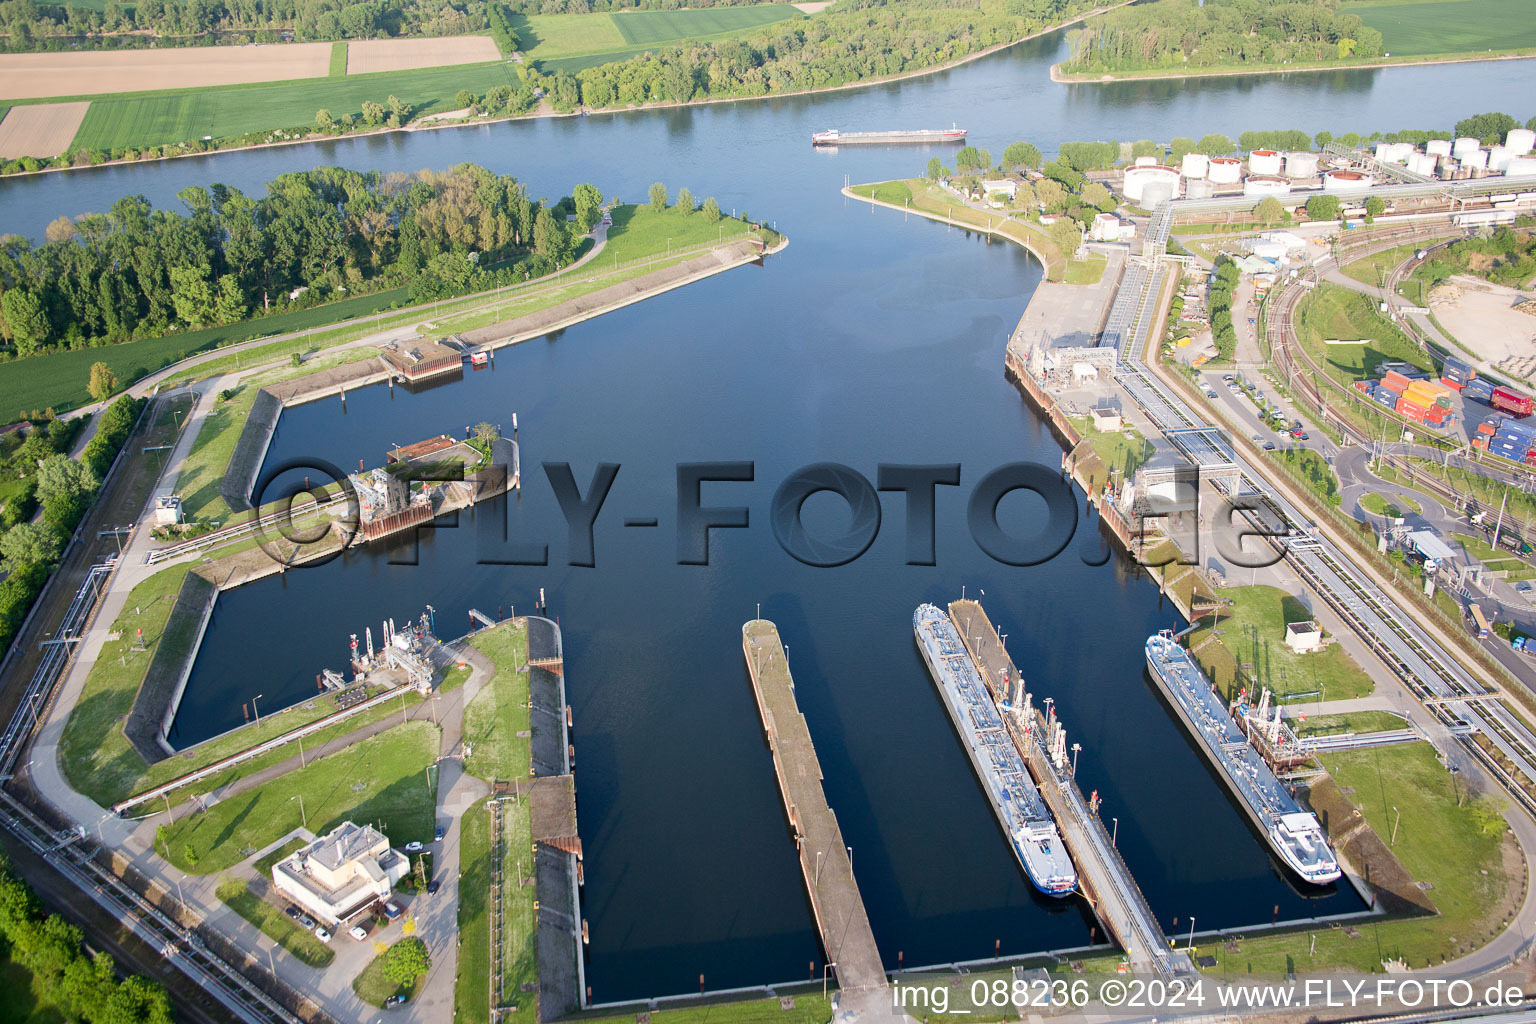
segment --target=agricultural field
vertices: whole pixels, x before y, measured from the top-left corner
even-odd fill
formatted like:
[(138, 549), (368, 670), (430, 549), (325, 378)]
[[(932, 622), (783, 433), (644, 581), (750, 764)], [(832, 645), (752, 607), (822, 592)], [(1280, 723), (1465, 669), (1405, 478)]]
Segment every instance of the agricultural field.
[(1344, 11), (1358, 14), (1366, 24), (1382, 33), (1384, 51), (1395, 57), (1477, 51), (1536, 48), (1536, 20), (1522, 16), (1505, 0), (1411, 0), (1407, 2), (1375, 2), (1365, 1), (1344, 4)]
[(84, 119), (89, 105), (86, 101), (65, 103), (24, 105), (10, 108), (0, 121), (0, 158), (37, 157), (53, 157), (66, 151)]
[(614, 14), (580, 14), (513, 16), (512, 21), (524, 53), (544, 71), (563, 70), (572, 71), (628, 57), (684, 39), (717, 38), (747, 33), (766, 25), (804, 15), (790, 4), (775, 3), (752, 6), (688, 10), (627, 12)]
[(332, 49), (330, 43), (173, 48), (149, 50), (118, 50), (0, 55), (0, 98), (10, 99), (76, 96), (257, 83), (321, 77), (328, 73)]
[(501, 55), (491, 37), (470, 35), (452, 37), (355, 40), (348, 44), (345, 73), (351, 75), (440, 67), (498, 61)]
[[(316, 111), (324, 107), (337, 116), (359, 113), (364, 100), (382, 102), (391, 94), (410, 104), (418, 115), (453, 109), (453, 97), (460, 88), (482, 94), (499, 85), (517, 85), (507, 65), (499, 63), (328, 78), (267, 85), (172, 91), (94, 100), (71, 149), (140, 148), (206, 137), (223, 138), (271, 129), (307, 127), (314, 123)], [(325, 75), (330, 60), (328, 44), (319, 75)]]

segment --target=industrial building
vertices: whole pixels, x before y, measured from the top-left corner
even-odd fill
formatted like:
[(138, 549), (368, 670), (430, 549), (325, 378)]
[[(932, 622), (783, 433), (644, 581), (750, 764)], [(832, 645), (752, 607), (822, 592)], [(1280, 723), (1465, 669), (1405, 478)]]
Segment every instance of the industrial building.
[(276, 889), (322, 922), (334, 927), (357, 916), (373, 904), (388, 897), (394, 885), (409, 872), (408, 857), (390, 847), (387, 837), (370, 826), (362, 826), (346, 821), (324, 837), (320, 837), (273, 866), (272, 875)]

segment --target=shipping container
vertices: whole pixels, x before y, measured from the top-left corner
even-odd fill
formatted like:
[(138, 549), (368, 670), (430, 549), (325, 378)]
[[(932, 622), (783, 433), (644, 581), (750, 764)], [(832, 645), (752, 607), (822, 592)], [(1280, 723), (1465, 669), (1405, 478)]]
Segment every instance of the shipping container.
[(1507, 411), (1514, 415), (1522, 417), (1530, 415), (1533, 410), (1533, 400), (1531, 396), (1510, 388), (1498, 387), (1493, 390), (1491, 401), (1494, 406)]
[(1460, 392), (1464, 385), (1460, 382), (1446, 378), (1442, 378), (1441, 383), (1446, 386), (1456, 391)]
[(1409, 378), (1397, 371), (1389, 371), (1382, 377), (1382, 384), (1394, 391), (1400, 393), (1408, 387), (1411, 382)]

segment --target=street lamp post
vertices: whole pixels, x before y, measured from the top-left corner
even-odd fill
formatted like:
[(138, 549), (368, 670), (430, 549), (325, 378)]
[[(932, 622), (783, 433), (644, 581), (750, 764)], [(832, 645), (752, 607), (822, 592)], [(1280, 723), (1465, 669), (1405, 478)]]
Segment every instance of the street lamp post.
[(853, 878), (852, 857), (851, 846), (847, 846), (846, 848), (849, 864), (849, 870), (850, 882)]
[(296, 799), (299, 802), (301, 811), (301, 823), (307, 831), (307, 815), (301, 793), (289, 798), (291, 801)]
[(823, 851), (817, 850), (817, 858), (815, 874), (815, 884), (819, 886), (819, 875)]
[(1082, 748), (1080, 743), (1072, 743), (1073, 760), (1072, 773), (1074, 779), (1077, 770), (1078, 758), (1078, 754)]
[(829, 972), (831, 969), (835, 969), (837, 966), (836, 962), (830, 962), (824, 965), (824, 979), (823, 996), (825, 999), (827, 992), (827, 984)]
[(256, 702), (260, 699), (264, 698), (264, 694), (259, 694), (252, 698), (251, 702), (253, 715), (255, 720), (255, 724), (259, 726), (260, 717)]
[(1117, 847), (1118, 822), (1118, 818), (1115, 817), (1111, 819), (1113, 823), (1112, 832), (1112, 845)]
[(1192, 950), (1194, 927), (1195, 929), (1195, 917), (1191, 915), (1190, 924), (1190, 928), (1188, 942), (1188, 949)]

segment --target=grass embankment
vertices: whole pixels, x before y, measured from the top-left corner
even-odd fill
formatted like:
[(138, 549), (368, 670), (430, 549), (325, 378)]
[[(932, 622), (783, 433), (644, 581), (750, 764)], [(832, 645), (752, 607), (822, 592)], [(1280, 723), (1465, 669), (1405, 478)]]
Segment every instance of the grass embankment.
[[(651, 1024), (824, 1024), (833, 1017), (830, 1001), (818, 992), (795, 993), (793, 1008), (785, 1011), (778, 998), (749, 1000), (685, 1006), (649, 1011)], [(597, 1014), (575, 1016), (567, 1019), (582, 1024), (634, 1024), (635, 1012), (601, 1016)], [(644, 1012), (644, 1004), (638, 1004), (638, 1012)], [(929, 1020), (940, 1021), (939, 1017), (930, 1015)], [(965, 1020), (979, 1020), (967, 1016)]]
[(1142, 561), (1148, 573), (1162, 581), (1165, 588), (1185, 608), (1192, 608), (1196, 601), (1208, 604), (1217, 602), (1217, 596), (1191, 563), (1186, 561), (1186, 557), (1172, 540), (1166, 539), (1143, 553)]
[[(532, 761), (530, 731), (526, 620), (510, 620), (475, 634), (470, 643), (497, 666), (494, 674), (464, 711), (464, 744), (472, 751), (465, 764), (467, 773), (489, 781), (527, 779)], [(459, 929), (461, 937), (459, 969), (455, 990), (456, 1017), (468, 1024), (485, 1024), (489, 1019), (490, 941), (487, 901), (489, 893), (491, 849), (488, 812), (482, 803), (465, 817), (461, 826), (463, 875), (460, 881)], [(518, 878), (532, 875), (532, 829), (526, 798), (515, 798), (502, 802), (502, 867), (502, 990), (507, 1003), (522, 1008), (524, 985), (537, 983), (535, 889), (518, 885)]]
[[(414, 995), (425, 975), (421, 975), (405, 983), (397, 983), (387, 978), (384, 967), (388, 949), (379, 953), (352, 982), (352, 988), (359, 998), (375, 1007), (383, 1008), (387, 1000), (396, 995), (404, 996), (408, 1000)], [(417, 938), (406, 938), (400, 942), (420, 942)]]
[[(211, 349), (269, 335), (304, 330), (394, 307), (406, 300), (406, 288), (397, 288), (295, 311), (215, 327), (95, 348), (69, 350), (0, 364), (0, 410), (52, 407), (60, 411), (91, 403), (87, 388), (90, 366), (97, 362), (105, 362), (121, 382), (130, 382), (185, 357)], [(307, 338), (284, 343), (285, 349), (271, 354), (274, 358), (315, 346), (315, 340)], [(245, 355), (244, 366), (259, 365), (261, 360), (253, 354)], [(235, 356), (230, 356), (228, 365), (235, 367)]]
[(1423, 510), (1418, 501), (1405, 495), (1397, 494), (1384, 494), (1372, 492), (1365, 495), (1359, 499), (1360, 506), (1368, 512), (1393, 518), (1401, 518), (1405, 511), (1419, 515)]
[(1464, 498), (1470, 495), (1486, 508), (1494, 510), (1488, 517), (1496, 521), (1498, 509), (1504, 502), (1507, 515), (1529, 522), (1536, 518), (1536, 496), (1511, 488), (1497, 480), (1456, 467), (1446, 467), (1442, 464), (1419, 458), (1406, 459), (1413, 471), (1411, 475), (1384, 463), (1375, 468), (1377, 475), (1388, 482), (1412, 485), (1419, 476), (1429, 476), (1448, 484), (1458, 495), (1457, 505), (1464, 505)]
[(435, 782), (429, 785), (427, 768), (438, 756), (438, 729), (429, 722), (409, 722), (239, 795), (229, 797), (203, 812), (180, 820), (169, 827), (160, 851), (176, 866), (191, 873), (209, 874), (224, 870), (304, 823), (298, 798), (302, 796), (309, 829), (316, 834), (328, 832), (343, 820), (378, 824), (397, 848), (411, 841), (430, 841), (434, 828)]
[(1039, 225), (1002, 212), (986, 213), (972, 209), (935, 183), (922, 179), (908, 179), (851, 186), (849, 191), (857, 196), (875, 199), (915, 211), (924, 212), (1001, 235), (1029, 249), (1045, 266), (1047, 280), (1062, 282), (1066, 277), (1071, 259)]
[(334, 958), (334, 951), (311, 932), (286, 916), (280, 909), (258, 898), (252, 893), (244, 880), (226, 877), (219, 885), (216, 891), (218, 898), (243, 918), (254, 925), (305, 964), (312, 967), (326, 967)]
[(1069, 262), (1064, 279), (1064, 283), (1074, 285), (1094, 285), (1100, 282), (1107, 265), (1107, 258), (1091, 258), (1082, 260), (1074, 259)]
[(1285, 471), (1309, 489), (1321, 500), (1330, 505), (1336, 505), (1340, 501), (1337, 478), (1332, 468), (1320, 454), (1311, 448), (1279, 449), (1269, 453)]
[[(1304, 300), (1297, 336), (1312, 358), (1335, 379), (1346, 385), (1365, 377), (1378, 376), (1381, 364), (1394, 361), (1409, 363), (1429, 373), (1433, 368), (1428, 356), (1394, 324), (1380, 315), (1370, 298), (1360, 292), (1324, 283)], [(1327, 341), (1353, 342), (1348, 344), (1326, 344)]]
[[(1382, 959), (1403, 958), (1412, 969), (1439, 963), (1483, 945), (1503, 928), (1524, 890), (1524, 868), (1515, 841), (1506, 834), (1506, 824), (1486, 798), (1470, 797), (1458, 779), (1446, 772), (1427, 743), (1327, 754), (1321, 758), (1344, 797), (1354, 804), (1385, 847), (1397, 822), (1396, 842), (1389, 847), (1412, 880), (1430, 884), (1422, 896), (1432, 901), (1440, 914), (1357, 923), (1357, 939), (1341, 928), (1321, 928), (1242, 939), (1236, 952), (1227, 951), (1220, 942), (1201, 947), (1198, 952), (1216, 957), (1219, 964), (1211, 972), (1302, 973), (1341, 966), (1380, 973)], [(1351, 815), (1330, 814), (1330, 833), (1338, 838), (1360, 819)], [(1315, 936), (1316, 953), (1308, 952)]]
[(344, 77), (346, 73), (348, 57), (348, 44), (344, 41), (333, 42), (330, 58), (329, 76), (333, 78)]
[(1345, 275), (1356, 281), (1373, 286), (1381, 286), (1394, 268), (1414, 255), (1418, 248), (1417, 244), (1408, 244), (1356, 259), (1342, 265), (1340, 269)]
[[(1275, 587), (1261, 586), (1224, 588), (1219, 597), (1230, 602), (1226, 616), (1217, 627), (1219, 640), (1201, 647), (1213, 628), (1208, 626), (1191, 636), (1189, 645), (1222, 694), (1229, 699), (1236, 694), (1234, 684), (1253, 693), (1256, 686), (1268, 686), (1280, 699), (1331, 700), (1366, 696), (1374, 690), (1371, 679), (1338, 644), (1326, 645), (1323, 650), (1298, 656), (1285, 643), (1285, 624), (1313, 619), (1311, 614), (1297, 598)], [(1242, 670), (1241, 681), (1236, 677), (1240, 665)]]
[(1096, 467), (1083, 466), (1089, 478), (1089, 487), (1095, 489), (1106, 481), (1108, 469), (1129, 477), (1156, 452), (1153, 444), (1133, 428), (1126, 427), (1118, 432), (1102, 432), (1093, 428), (1091, 417), (1068, 417), (1102, 463), (1106, 472), (1101, 474)]
[(1387, 712), (1371, 711), (1338, 714), (1310, 715), (1303, 721), (1297, 719), (1290, 721), (1298, 736), (1329, 736), (1352, 733), (1361, 734), (1399, 730), (1407, 726), (1406, 720)]

